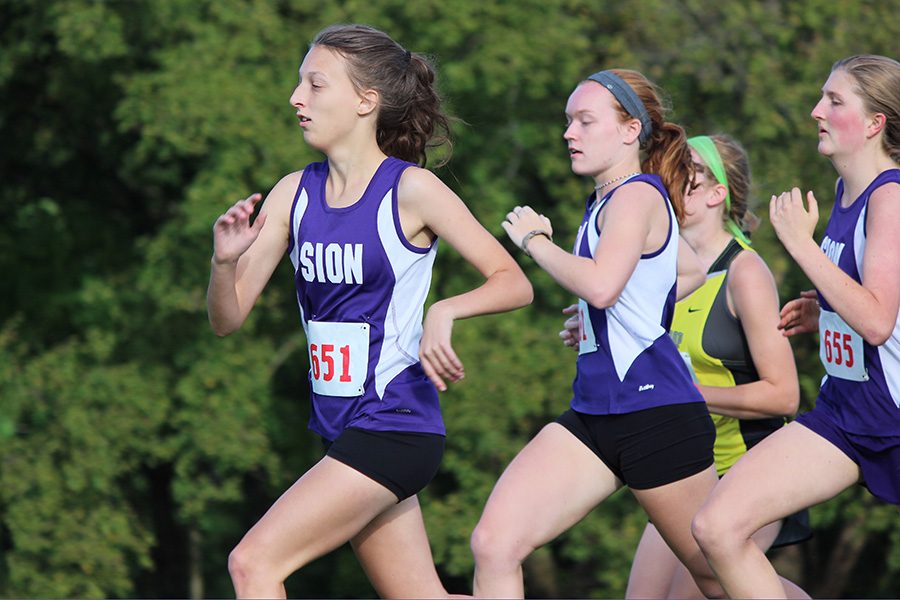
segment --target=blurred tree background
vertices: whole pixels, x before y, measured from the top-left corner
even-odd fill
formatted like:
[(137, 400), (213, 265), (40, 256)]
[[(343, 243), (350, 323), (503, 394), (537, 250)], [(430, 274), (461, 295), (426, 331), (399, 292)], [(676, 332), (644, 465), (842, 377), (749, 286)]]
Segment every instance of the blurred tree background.
[[(308, 42), (319, 29), (334, 22), (364, 22), (385, 30), (406, 47), (436, 57), (441, 90), (458, 121), (453, 159), (436, 173), (466, 200), (474, 214), (506, 244), (499, 222), (512, 205), (528, 203), (551, 217), (560, 243), (571, 243), (591, 183), (571, 175), (563, 137), (565, 100), (577, 82), (592, 71), (615, 66), (640, 69), (669, 93), (675, 119), (693, 133), (728, 132), (743, 141), (751, 156), (761, 217), (769, 196), (795, 185), (815, 190), (828, 213), (835, 173), (816, 151), (815, 125), (808, 115), (835, 60), (854, 53), (898, 54), (900, 1), (593, 0), (58, 0), (0, 0), (0, 268), (4, 272), (0, 308), (0, 597), (226, 597), (233, 594), (225, 565), (229, 550), (281, 492), (321, 455), (320, 443), (307, 429), (306, 355), (286, 260), (240, 333), (217, 339), (206, 324), (205, 300), (212, 222), (235, 199), (270, 188), (282, 175), (320, 158), (304, 145), (287, 101)], [(439, 570), (450, 590), (469, 593), (472, 562), (467, 540), (494, 482), (518, 448), (567, 406), (575, 359), (556, 338), (569, 297), (520, 253), (516, 253), (535, 285), (536, 301), (526, 310), (457, 324), (454, 342), (469, 376), (443, 395), (449, 443), (441, 473), (420, 497)], [(897, 597), (900, 593), (900, 525), (895, 508), (879, 503), (857, 487), (812, 511), (815, 539), (773, 555), (780, 569), (817, 597)], [(621, 597), (644, 516), (628, 492), (618, 494), (525, 564), (530, 596)], [(346, 547), (309, 565), (286, 583), (292, 597), (367, 597), (375, 594)], [(783, 301), (810, 286), (764, 224), (754, 239), (778, 278)], [(443, 297), (476, 284), (477, 274), (444, 246), (437, 263), (432, 297)], [(793, 341), (801, 375), (804, 410), (811, 407), (822, 371), (812, 337)]]

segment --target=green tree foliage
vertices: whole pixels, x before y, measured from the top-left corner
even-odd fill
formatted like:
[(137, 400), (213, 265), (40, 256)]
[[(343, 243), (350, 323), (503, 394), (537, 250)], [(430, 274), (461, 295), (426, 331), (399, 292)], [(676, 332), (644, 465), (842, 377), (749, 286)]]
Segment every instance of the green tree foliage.
[[(515, 204), (531, 204), (552, 218), (559, 243), (571, 244), (590, 184), (572, 175), (562, 138), (565, 100), (577, 81), (594, 70), (618, 65), (643, 70), (669, 93), (676, 119), (692, 133), (730, 132), (750, 151), (762, 217), (769, 196), (795, 185), (815, 190), (826, 211), (832, 201), (833, 169), (816, 153), (814, 126), (808, 114), (834, 60), (859, 51), (897, 55), (899, 0), (832, 2), (653, 0), (630, 3), (572, 0), (336, 1), (284, 0), (4, 0), (0, 2), (0, 208), (0, 266), (6, 274), (0, 307), (0, 597), (222, 597), (232, 594), (225, 566), (229, 550), (278, 495), (322, 454), (318, 440), (307, 431), (306, 356), (286, 263), (277, 271), (243, 330), (223, 340), (212, 335), (206, 322), (205, 299), (212, 221), (237, 198), (270, 189), (280, 177), (319, 157), (301, 141), (288, 100), (307, 43), (319, 28), (335, 22), (365, 22), (384, 29), (409, 48), (436, 57), (441, 90), (457, 120), (453, 159), (437, 172), (505, 244), (499, 222)], [(438, 569), (453, 591), (468, 591), (473, 564), (467, 541), (494, 482), (517, 450), (568, 405), (575, 355), (559, 346), (560, 309), (574, 300), (519, 254), (536, 290), (535, 304), (521, 311), (456, 324), (454, 343), (467, 368), (467, 378), (442, 396), (449, 435), (442, 471), (421, 497)], [(816, 595), (897, 596), (900, 573), (900, 531), (895, 512), (856, 488), (813, 511), (816, 539), (775, 556), (780, 566)], [(621, 596), (644, 517), (628, 493), (620, 493), (525, 564), (529, 594), (543, 596)], [(374, 594), (347, 548), (313, 563), (288, 581), (289, 594), (309, 596), (365, 596)], [(773, 268), (785, 300), (809, 286), (765, 225), (755, 234), (756, 246)], [(442, 246), (432, 296), (443, 297), (475, 285), (479, 276), (450, 249)], [(821, 372), (813, 338), (795, 342), (806, 408), (812, 405)]]

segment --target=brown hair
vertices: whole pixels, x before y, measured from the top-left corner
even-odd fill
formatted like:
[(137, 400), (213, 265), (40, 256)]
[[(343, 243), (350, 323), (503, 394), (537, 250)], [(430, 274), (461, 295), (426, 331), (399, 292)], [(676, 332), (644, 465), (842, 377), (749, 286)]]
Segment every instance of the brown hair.
[[(684, 214), (684, 190), (693, 177), (694, 168), (684, 129), (680, 126), (665, 120), (666, 108), (663, 104), (658, 88), (643, 75), (637, 71), (622, 69), (610, 70), (631, 86), (644, 105), (652, 122), (652, 134), (640, 146), (647, 153), (641, 165), (643, 171), (659, 175), (668, 191), (678, 222), (683, 222)], [(618, 102), (618, 108), (623, 122), (633, 118)]]
[[(742, 232), (753, 232), (760, 223), (760, 218), (750, 211), (751, 197), (751, 171), (748, 156), (745, 149), (737, 140), (726, 134), (716, 134), (708, 136), (715, 145), (723, 164), (727, 181), (730, 200), (730, 211), (722, 216), (725, 221), (731, 219), (738, 225)], [(703, 171), (707, 181), (716, 182), (715, 176), (707, 165), (703, 165)]]
[(887, 57), (876, 55), (856, 55), (835, 62), (832, 68), (832, 72), (840, 69), (849, 74), (856, 83), (856, 91), (863, 100), (865, 109), (871, 114), (880, 113), (885, 115), (886, 119), (882, 141), (884, 149), (894, 162), (900, 162), (900, 62)]
[[(320, 46), (333, 50), (345, 60), (350, 80), (359, 91), (370, 89), (378, 91), (379, 100), (376, 129), (376, 137), (379, 147), (385, 154), (424, 166), (427, 160), (426, 149), (446, 144), (452, 148), (449, 117), (442, 112), (440, 98), (435, 87), (436, 73), (430, 60), (423, 55), (407, 51), (384, 32), (365, 25), (351, 24), (330, 26), (318, 33), (309, 47)], [(449, 150), (442, 163), (449, 159)]]

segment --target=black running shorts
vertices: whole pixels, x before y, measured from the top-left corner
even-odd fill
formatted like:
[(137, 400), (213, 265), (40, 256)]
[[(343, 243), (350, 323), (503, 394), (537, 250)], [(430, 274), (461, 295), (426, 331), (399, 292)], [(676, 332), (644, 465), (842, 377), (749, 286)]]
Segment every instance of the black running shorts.
[(625, 414), (594, 415), (582, 413), (569, 409), (556, 420), (598, 456), (620, 480), (633, 489), (650, 489), (680, 480), (700, 472), (713, 464), (713, 447), (717, 432), (704, 402), (695, 402), (652, 408)]
[(436, 474), (443, 455), (445, 440), (443, 435), (411, 432), (377, 431), (349, 428), (343, 431), (333, 443), (325, 442), (327, 455), (353, 468), (387, 488), (401, 501), (416, 494), (424, 488)]

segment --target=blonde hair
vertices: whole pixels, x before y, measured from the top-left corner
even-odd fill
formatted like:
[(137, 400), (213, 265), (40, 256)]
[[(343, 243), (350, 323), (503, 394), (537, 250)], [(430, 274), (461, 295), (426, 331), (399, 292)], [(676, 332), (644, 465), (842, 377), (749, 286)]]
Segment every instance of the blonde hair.
[(900, 163), (900, 62), (884, 56), (874, 55), (855, 55), (835, 62), (831, 71), (841, 70), (850, 75), (856, 83), (856, 91), (863, 101), (866, 110), (871, 114), (882, 113), (886, 119), (882, 140), (884, 149), (894, 162)]

